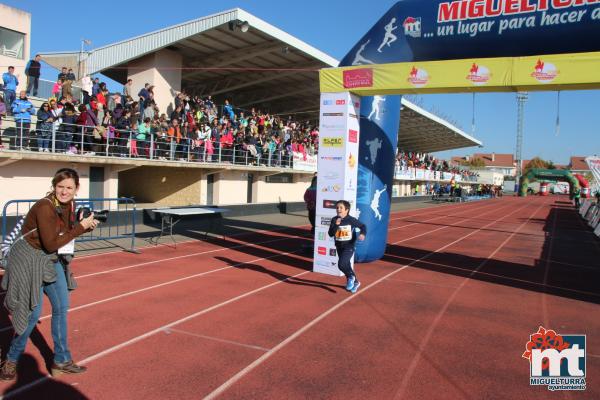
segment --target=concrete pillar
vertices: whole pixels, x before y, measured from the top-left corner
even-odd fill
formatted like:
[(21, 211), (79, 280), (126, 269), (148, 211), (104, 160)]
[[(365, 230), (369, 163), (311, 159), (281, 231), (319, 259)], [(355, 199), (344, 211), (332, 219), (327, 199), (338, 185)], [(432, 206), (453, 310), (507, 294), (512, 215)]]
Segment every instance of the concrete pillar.
[(134, 100), (137, 100), (137, 94), (143, 87), (146, 82), (154, 86), (154, 97), (160, 111), (168, 115), (174, 110), (174, 100), (175, 94), (181, 90), (181, 78), (182, 56), (178, 53), (167, 49), (163, 49), (156, 52), (132, 61), (128, 65), (128, 79), (132, 79), (133, 83), (133, 88)]

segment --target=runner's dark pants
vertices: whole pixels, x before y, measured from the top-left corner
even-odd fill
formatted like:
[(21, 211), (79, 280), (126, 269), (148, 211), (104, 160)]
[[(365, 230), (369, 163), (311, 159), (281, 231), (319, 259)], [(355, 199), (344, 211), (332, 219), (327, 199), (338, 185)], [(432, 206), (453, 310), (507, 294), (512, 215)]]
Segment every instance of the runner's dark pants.
[(355, 274), (351, 266), (351, 259), (354, 254), (354, 246), (346, 246), (342, 247), (340, 246), (336, 246), (336, 250), (339, 258), (338, 263), (338, 267), (344, 274), (348, 278), (355, 275)]

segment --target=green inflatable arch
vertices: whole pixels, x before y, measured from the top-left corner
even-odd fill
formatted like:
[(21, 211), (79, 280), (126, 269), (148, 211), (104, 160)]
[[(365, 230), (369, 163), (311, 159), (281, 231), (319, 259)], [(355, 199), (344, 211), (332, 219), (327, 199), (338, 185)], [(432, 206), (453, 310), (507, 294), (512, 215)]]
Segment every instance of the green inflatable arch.
[(519, 196), (526, 196), (529, 183), (539, 180), (562, 181), (568, 182), (569, 184), (570, 194), (574, 193), (574, 190), (579, 189), (579, 181), (573, 176), (571, 172), (567, 170), (545, 169), (532, 169), (526, 174), (521, 177), (519, 187)]

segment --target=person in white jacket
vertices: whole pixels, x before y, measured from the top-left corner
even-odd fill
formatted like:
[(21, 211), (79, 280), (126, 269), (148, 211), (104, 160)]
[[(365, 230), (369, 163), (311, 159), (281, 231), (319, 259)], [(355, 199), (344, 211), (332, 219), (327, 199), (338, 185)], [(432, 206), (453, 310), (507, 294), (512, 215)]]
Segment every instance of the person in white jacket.
[(85, 75), (81, 80), (81, 85), (83, 93), (83, 102), (84, 104), (88, 104), (92, 93), (93, 83), (91, 77), (87, 75)]

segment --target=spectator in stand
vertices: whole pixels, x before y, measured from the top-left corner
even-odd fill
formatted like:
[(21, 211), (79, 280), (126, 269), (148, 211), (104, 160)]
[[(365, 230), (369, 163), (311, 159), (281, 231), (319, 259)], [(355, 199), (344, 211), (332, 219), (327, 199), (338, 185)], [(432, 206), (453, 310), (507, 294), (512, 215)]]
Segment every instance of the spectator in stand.
[(138, 92), (138, 96), (139, 100), (138, 105), (139, 105), (140, 119), (143, 118), (143, 114), (145, 102), (150, 99), (150, 93), (149, 91), (150, 85), (149, 83), (145, 83), (144, 87)]
[(58, 80), (54, 83), (52, 91), (52, 95), (55, 99), (59, 99), (62, 91), (62, 82), (59, 80)]
[(102, 83), (100, 86), (100, 90), (96, 96), (97, 103), (102, 104), (104, 109), (107, 109), (107, 105), (108, 105), (107, 99), (108, 91), (105, 85)]
[(3, 132), (2, 127), (2, 119), (6, 114), (6, 106), (4, 102), (4, 98), (2, 93), (0, 91), (0, 149), (2, 149), (3, 148), (2, 137)]
[(167, 132), (168, 134), (168, 140), (170, 147), (170, 152), (169, 159), (174, 161), (176, 154), (176, 150), (180, 142), (182, 137), (181, 130), (178, 119), (172, 119), (171, 124)]
[(136, 134), (137, 146), (138, 151), (144, 156), (149, 156), (148, 147), (151, 132), (150, 127), (152, 119), (148, 117), (144, 119), (143, 123), (138, 126), (137, 135)]
[[(65, 97), (72, 96), (72, 84), (75, 80), (75, 76), (72, 69), (70, 67), (67, 72), (63, 77), (62, 92), (62, 96)], [(63, 70), (65, 69), (64, 67)], [(59, 78), (60, 80), (60, 75)]]
[(93, 91), (93, 82), (91, 78), (87, 75), (82, 78), (81, 83), (82, 87), (83, 101), (84, 104), (88, 104)]
[(59, 146), (61, 143), (57, 137), (57, 147), (64, 151), (68, 154), (77, 154), (77, 148), (73, 145), (73, 141), (74, 137), (77, 132), (77, 116), (75, 112), (76, 111), (73, 105), (67, 102), (63, 108), (62, 126), (61, 126), (60, 131), (63, 136), (62, 139), (63, 144)]
[(97, 95), (100, 91), (100, 82), (98, 77), (94, 78), (92, 88), (92, 96), (97, 96)]
[[(35, 114), (35, 109), (32, 103), (28, 99), (26, 95), (26, 91), (22, 90), (18, 99), (15, 100), (12, 104), (12, 113), (15, 120), (17, 135), (16, 141), (19, 143), (19, 148), (27, 147), (27, 143), (29, 139), (30, 131), (31, 116)], [(16, 148), (16, 142), (15, 147), (11, 146), (11, 149)]]
[(123, 87), (123, 95), (125, 98), (129, 97), (133, 98), (133, 83), (132, 79), (128, 79), (126, 83)]
[(2, 76), (4, 88), (4, 99), (7, 110), (12, 110), (12, 104), (16, 98), (16, 91), (19, 84), (18, 77), (14, 74), (15, 66), (9, 66), (7, 71)]
[[(93, 139), (93, 132), (95, 127), (99, 125), (96, 115), (92, 109), (88, 108), (84, 105), (80, 105), (78, 109), (80, 114), (77, 120), (77, 124), (81, 126), (83, 130), (83, 137), (81, 141), (83, 143), (83, 147), (80, 150), (82, 155), (87, 151), (89, 155), (95, 155), (95, 152), (91, 151), (92, 147)], [(79, 145), (79, 141), (77, 144)]]
[(125, 109), (122, 115), (117, 119), (115, 127), (117, 130), (115, 134), (116, 138), (117, 153), (122, 156), (127, 156), (127, 146), (129, 142), (131, 129), (131, 112), (129, 109)]
[(36, 128), (38, 136), (38, 144), (37, 142), (39, 152), (49, 152), (49, 145), (50, 139), (52, 135), (52, 128), (54, 119), (48, 102), (44, 102), (41, 106), (37, 113), (37, 124)]
[(26, 92), (29, 97), (33, 87), (33, 96), (37, 98), (39, 81), (41, 69), (41, 62), (40, 64), (41, 56), (37, 53), (34, 58), (35, 59), (30, 60), (25, 68), (25, 72), (27, 76), (27, 88)]

